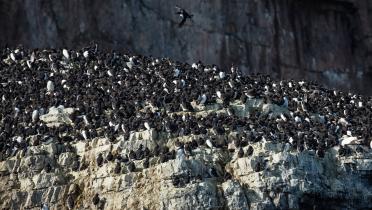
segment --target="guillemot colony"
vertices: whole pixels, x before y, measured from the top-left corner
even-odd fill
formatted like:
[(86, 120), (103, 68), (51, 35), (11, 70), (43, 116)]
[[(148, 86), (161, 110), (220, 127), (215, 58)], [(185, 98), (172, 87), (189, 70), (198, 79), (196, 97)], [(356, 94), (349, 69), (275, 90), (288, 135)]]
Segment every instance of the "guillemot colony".
[[(114, 143), (120, 138), (128, 142), (134, 132), (150, 131), (166, 138), (177, 138), (185, 136), (194, 136), (193, 140), (188, 142), (174, 141), (175, 148), (155, 142), (156, 147), (150, 148), (142, 144), (136, 149), (120, 148), (121, 152), (110, 152), (104, 156), (100, 153), (96, 159), (97, 167), (115, 160), (115, 174), (134, 172), (153, 166), (148, 159), (158, 157), (158, 164), (171, 160), (192, 158), (194, 150), (206, 146), (212, 151), (226, 148), (231, 155), (240, 158), (251, 156), (254, 150), (251, 144), (262, 141), (267, 142), (282, 142), (286, 150), (313, 151), (319, 158), (323, 158), (329, 148), (338, 147), (339, 155), (346, 156), (353, 152), (371, 152), (372, 140), (371, 120), (372, 116), (372, 98), (324, 88), (313, 82), (296, 81), (292, 80), (274, 81), (269, 76), (261, 74), (242, 76), (237, 68), (221, 69), (214, 65), (204, 65), (200, 62), (191, 65), (166, 59), (158, 59), (145, 56), (98, 52), (96, 45), (76, 51), (68, 50), (51, 50), (3, 49), (1, 53), (0, 68), (1, 97), (0, 110), (0, 161), (22, 154), (27, 155), (29, 146), (38, 146), (52, 141), (68, 145), (73, 142), (80, 141), (88, 142), (103, 137)], [(69, 117), (72, 122), (52, 126), (41, 119), (53, 107), (72, 108), (73, 112)], [(172, 178), (175, 186), (183, 186), (193, 180), (202, 180), (204, 177), (183, 174)], [(228, 172), (217, 170), (212, 165), (206, 173), (205, 177), (219, 177), (225, 180), (232, 178)], [(261, 101), (259, 105), (243, 114), (239, 113), (235, 105), (244, 106), (253, 101)], [(253, 167), (256, 172), (266, 170), (265, 160), (259, 160)], [(75, 160), (75, 170), (83, 170), (90, 167)], [(48, 163), (45, 167), (47, 173), (54, 171), (57, 166)], [(95, 206), (100, 203), (98, 192), (92, 199)], [(232, 140), (225, 137), (233, 131), (237, 136)], [(74, 206), (74, 197), (69, 196), (68, 206)], [(354, 151), (349, 148), (350, 144), (358, 146), (358, 150)], [(141, 168), (136, 166), (138, 160), (144, 160)]]

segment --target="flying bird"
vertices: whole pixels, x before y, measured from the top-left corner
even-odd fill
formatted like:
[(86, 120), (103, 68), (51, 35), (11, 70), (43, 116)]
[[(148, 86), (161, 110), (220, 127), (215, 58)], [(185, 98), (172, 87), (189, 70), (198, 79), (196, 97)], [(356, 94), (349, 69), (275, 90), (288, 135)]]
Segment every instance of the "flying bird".
[(182, 19), (178, 26), (181, 27), (185, 24), (186, 20), (188, 19), (192, 20), (193, 15), (188, 13), (186, 10), (178, 6), (175, 6), (175, 8), (179, 11), (175, 13), (178, 14)]

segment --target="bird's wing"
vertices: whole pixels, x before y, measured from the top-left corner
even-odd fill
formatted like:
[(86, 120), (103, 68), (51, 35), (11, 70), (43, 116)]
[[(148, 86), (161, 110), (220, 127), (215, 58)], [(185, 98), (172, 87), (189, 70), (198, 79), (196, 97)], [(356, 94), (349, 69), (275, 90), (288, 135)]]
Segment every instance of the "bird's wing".
[(193, 15), (188, 13), (188, 12), (185, 11), (185, 16), (188, 18), (192, 19)]
[(188, 17), (191, 22), (194, 23), (193, 14), (188, 14)]
[(181, 22), (180, 22), (178, 26), (181, 27), (183, 26), (186, 20), (186, 18), (183, 18)]
[(177, 5), (176, 4), (175, 8), (180, 11), (183, 9)]

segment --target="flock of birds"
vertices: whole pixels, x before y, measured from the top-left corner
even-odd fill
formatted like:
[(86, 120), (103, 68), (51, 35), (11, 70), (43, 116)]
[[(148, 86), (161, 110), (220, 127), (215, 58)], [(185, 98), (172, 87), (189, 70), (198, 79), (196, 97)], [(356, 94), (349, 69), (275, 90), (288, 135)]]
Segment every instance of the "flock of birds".
[[(124, 156), (110, 153), (104, 156), (100, 153), (96, 160), (98, 167), (106, 161), (118, 161), (114, 171), (120, 174), (122, 170), (120, 162), (125, 162), (129, 171), (136, 171), (134, 160), (144, 160), (143, 167), (149, 167), (149, 157), (158, 157), (161, 163), (182, 156), (187, 157), (193, 155), (193, 150), (202, 146), (214, 148), (227, 148), (228, 141), (217, 141), (215, 137), (226, 135), (234, 130), (239, 135), (232, 141), (236, 149), (231, 151), (239, 157), (250, 156), (253, 152), (252, 143), (262, 141), (282, 142), (295, 151), (312, 150), (322, 159), (328, 148), (339, 146), (339, 155), (348, 155), (351, 151), (347, 144), (359, 144), (358, 152), (368, 151), (372, 144), (372, 98), (326, 89), (313, 82), (296, 81), (292, 80), (274, 81), (269, 76), (260, 74), (243, 76), (238, 68), (221, 69), (215, 65), (203, 65), (200, 61), (191, 65), (164, 58), (160, 59), (137, 55), (128, 55), (115, 52), (99, 52), (95, 44), (77, 51), (67, 50), (28, 50), (21, 47), (14, 49), (2, 49), (0, 56), (0, 161), (13, 156), (22, 151), (26, 152), (29, 146), (36, 146), (51, 139), (61, 143), (69, 143), (75, 140), (88, 141), (97, 137), (105, 137), (114, 142), (118, 136), (123, 136), (126, 141), (132, 131), (151, 130), (170, 134), (175, 137), (192, 135), (201, 137), (187, 143), (175, 142), (176, 148), (172, 150), (164, 145), (157, 145), (152, 151), (141, 145), (139, 149)], [(290, 110), (277, 116), (272, 113), (264, 114), (258, 111), (253, 111), (246, 117), (238, 117), (230, 105), (234, 103), (244, 104), (250, 99), (263, 99), (263, 104), (275, 104)], [(75, 112), (70, 116), (73, 123), (50, 128), (40, 118), (52, 106), (73, 107)], [(218, 102), (225, 112), (212, 112), (205, 116), (192, 114), (204, 107)], [(178, 176), (173, 180), (176, 186), (183, 181)], [(254, 170), (259, 171), (265, 168), (258, 164)], [(77, 164), (75, 170), (83, 169), (83, 164)], [(216, 170), (212, 168), (208, 174), (217, 175)], [(320, 120), (313, 119), (312, 114), (318, 114)], [(34, 136), (34, 141), (30, 141), (30, 136)], [(49, 164), (47, 171), (52, 170)]]
[[(96, 163), (99, 168), (106, 162), (116, 162), (114, 172), (118, 174), (122, 173), (122, 163), (126, 163), (127, 171), (136, 172), (135, 160), (143, 160), (143, 168), (150, 167), (150, 157), (159, 157), (160, 163), (177, 158), (186, 158), (193, 155), (193, 151), (199, 147), (226, 148), (231, 142), (236, 148), (228, 150), (239, 158), (252, 155), (254, 151), (252, 143), (262, 141), (282, 142), (290, 149), (300, 152), (304, 150), (313, 150), (319, 158), (323, 158), (330, 147), (339, 146), (338, 154), (344, 156), (354, 152), (348, 147), (349, 143), (358, 145), (356, 152), (365, 152), (372, 148), (372, 98), (324, 88), (313, 82), (296, 81), (292, 80), (275, 81), (267, 75), (256, 74), (243, 76), (238, 68), (221, 69), (215, 65), (204, 65), (200, 61), (191, 65), (164, 58), (160, 59), (138, 55), (128, 55), (115, 52), (99, 52), (96, 44), (77, 51), (63, 49), (30, 50), (19, 47), (15, 49), (1, 49), (0, 57), (0, 162), (22, 151), (26, 153), (30, 146), (36, 146), (51, 140), (61, 143), (69, 143), (76, 140), (87, 141), (97, 137), (105, 137), (113, 142), (121, 135), (127, 141), (132, 131), (153, 130), (159, 133), (167, 133), (175, 137), (194, 135), (199, 137), (187, 143), (175, 142), (175, 149), (171, 149), (164, 145), (157, 145), (151, 150), (143, 145), (125, 155), (110, 152), (105, 155), (99, 154), (96, 159)], [(254, 110), (246, 117), (239, 117), (231, 107), (231, 103), (245, 104), (250, 99), (263, 99), (263, 104), (275, 104), (290, 111), (276, 116), (272, 113), (265, 114)], [(64, 124), (57, 127), (48, 127), (40, 118), (49, 108), (58, 106), (71, 107), (75, 110), (71, 116), (72, 124)], [(193, 177), (189, 174), (180, 174), (171, 178), (175, 187), (186, 185), (192, 179), (203, 179), (199, 176)], [(192, 114), (206, 106), (218, 103), (225, 112), (211, 112), (204, 116)], [(194, 16), (177, 6), (177, 13), (182, 19), (178, 26), (181, 27)], [(215, 140), (217, 136), (225, 136), (234, 130), (237, 134), (233, 142)], [(72, 170), (84, 170), (87, 166), (77, 161)], [(215, 168), (211, 167), (206, 176), (219, 176)], [(258, 163), (253, 169), (257, 172), (265, 169), (262, 163)], [(103, 202), (96, 193), (92, 202), (96, 205)], [(46, 172), (51, 172), (52, 166), (48, 163), (45, 167)], [(232, 178), (228, 173), (222, 176), (226, 179)], [(73, 199), (69, 197), (68, 202), (73, 206)], [(313, 114), (317, 114), (319, 119), (314, 119)]]

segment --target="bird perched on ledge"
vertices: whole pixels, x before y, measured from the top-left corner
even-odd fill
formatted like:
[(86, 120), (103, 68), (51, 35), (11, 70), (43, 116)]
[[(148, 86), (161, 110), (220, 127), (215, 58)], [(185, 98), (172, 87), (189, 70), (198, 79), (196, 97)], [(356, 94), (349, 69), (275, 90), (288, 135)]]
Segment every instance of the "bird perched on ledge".
[(192, 20), (193, 15), (188, 13), (186, 10), (178, 6), (175, 6), (175, 8), (179, 11), (175, 13), (178, 14), (182, 19), (178, 26), (181, 27), (185, 24), (186, 20), (188, 19)]

